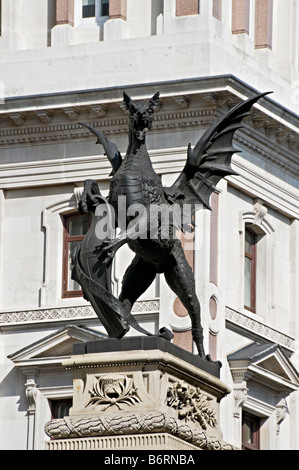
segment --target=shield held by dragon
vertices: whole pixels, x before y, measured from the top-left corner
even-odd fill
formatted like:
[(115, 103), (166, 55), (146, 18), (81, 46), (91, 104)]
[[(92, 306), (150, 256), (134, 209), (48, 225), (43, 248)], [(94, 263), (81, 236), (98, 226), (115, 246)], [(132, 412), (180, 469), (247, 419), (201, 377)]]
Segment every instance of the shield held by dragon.
[[(131, 312), (135, 302), (151, 284), (158, 273), (163, 273), (168, 284), (187, 310), (191, 319), (193, 339), (200, 357), (211, 360), (204, 352), (200, 303), (196, 293), (193, 273), (187, 261), (179, 239), (174, 235), (177, 228), (183, 232), (192, 220), (176, 220), (167, 237), (163, 237), (159, 226), (155, 238), (151, 238), (150, 215), (151, 209), (178, 205), (183, 209), (184, 205), (191, 207), (190, 218), (194, 215), (196, 208), (199, 204), (205, 208), (210, 209), (209, 199), (218, 182), (227, 175), (236, 175), (231, 166), (232, 155), (237, 151), (233, 145), (234, 134), (242, 125), (242, 120), (250, 114), (251, 107), (268, 93), (258, 94), (236, 106), (212, 125), (202, 136), (193, 148), (189, 143), (185, 165), (172, 187), (164, 187), (153, 167), (146, 146), (146, 132), (152, 128), (153, 115), (159, 103), (159, 93), (155, 94), (149, 102), (141, 101), (135, 102), (124, 92), (124, 105), (129, 112), (129, 140), (126, 154), (123, 159), (118, 149), (101, 131), (83, 123), (97, 138), (97, 144), (101, 144), (112, 167), (109, 196), (105, 198), (101, 195), (97, 182), (93, 180), (85, 181), (84, 192), (78, 208), (81, 213), (91, 213), (92, 224), (82, 243), (80, 250), (74, 254), (73, 278), (81, 285), (85, 296), (90, 302), (110, 337), (122, 339), (131, 326), (142, 334), (151, 335), (139, 325)], [(135, 257), (125, 273), (119, 298), (112, 295), (110, 273), (111, 263), (116, 252), (125, 243), (135, 253)], [(113, 220), (109, 215), (112, 209), (115, 216), (117, 225), (122, 231), (116, 238), (112, 226), (100, 240), (95, 230), (100, 218), (98, 214), (108, 214), (108, 220)], [(143, 216), (138, 219), (138, 233), (142, 235), (136, 238), (136, 227), (129, 208), (136, 204), (144, 208)], [(171, 340), (174, 335), (165, 328), (159, 331), (159, 335)], [(122, 197), (123, 202), (121, 212), (119, 202)]]

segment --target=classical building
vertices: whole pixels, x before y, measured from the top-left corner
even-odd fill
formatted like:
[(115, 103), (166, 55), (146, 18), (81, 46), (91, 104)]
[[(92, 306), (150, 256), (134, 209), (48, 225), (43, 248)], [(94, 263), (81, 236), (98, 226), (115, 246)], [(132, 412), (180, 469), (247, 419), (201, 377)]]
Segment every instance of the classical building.
[[(234, 105), (261, 92), (274, 92), (258, 102), (236, 135), (235, 146), (240, 151), (233, 156), (233, 167), (238, 174), (221, 180), (211, 199), (212, 211), (199, 210), (196, 215), (194, 237), (188, 240), (186, 252), (194, 273), (202, 311), (206, 351), (222, 362), (221, 379), (231, 391), (220, 403), (220, 421), (224, 440), (237, 447), (262, 450), (299, 449), (299, 163), (298, 155), (299, 142), (299, 0), (1, 0), (0, 33), (0, 400), (0, 449), (44, 449), (48, 438), (44, 431), (45, 422), (68, 414), (73, 392), (72, 374), (62, 366), (62, 360), (71, 356), (74, 343), (105, 339), (106, 332), (76, 283), (70, 279), (70, 251), (73, 246), (79, 244), (87, 230), (88, 221), (76, 211), (84, 181), (89, 178), (97, 180), (102, 193), (107, 194), (111, 167), (94, 137), (78, 123), (86, 122), (100, 129), (125, 153), (127, 144), (128, 118), (122, 99), (124, 90), (135, 100), (150, 98), (160, 90), (160, 102), (147, 143), (153, 165), (165, 185), (170, 185), (182, 169), (186, 159), (188, 142), (194, 145), (207, 128)], [(190, 319), (161, 275), (134, 306), (134, 314), (139, 323), (153, 333), (165, 325), (173, 331), (175, 344), (192, 352)], [(133, 257), (128, 248), (124, 247), (117, 253), (112, 272), (114, 293), (119, 292), (124, 271)], [(136, 336), (132, 329), (127, 335)]]

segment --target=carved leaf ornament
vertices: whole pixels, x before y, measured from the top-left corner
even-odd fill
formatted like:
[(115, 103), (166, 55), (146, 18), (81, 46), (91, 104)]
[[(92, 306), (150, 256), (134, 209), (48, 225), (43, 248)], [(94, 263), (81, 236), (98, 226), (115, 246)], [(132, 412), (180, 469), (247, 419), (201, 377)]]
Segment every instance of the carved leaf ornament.
[(191, 386), (184, 382), (175, 382), (168, 392), (168, 399), (167, 404), (177, 410), (179, 419), (187, 421), (198, 422), (203, 429), (207, 429), (208, 426), (215, 427), (217, 423), (215, 415), (215, 411), (212, 406), (211, 400), (205, 395), (201, 391), (198, 387), (196, 388)]
[(94, 385), (92, 390), (89, 391), (91, 397), (86, 407), (92, 406), (93, 407), (100, 405), (107, 405), (102, 410), (104, 411), (115, 404), (121, 410), (120, 404), (133, 405), (140, 402), (140, 400), (136, 394), (137, 389), (133, 387), (133, 381), (124, 375), (105, 375), (98, 378)]

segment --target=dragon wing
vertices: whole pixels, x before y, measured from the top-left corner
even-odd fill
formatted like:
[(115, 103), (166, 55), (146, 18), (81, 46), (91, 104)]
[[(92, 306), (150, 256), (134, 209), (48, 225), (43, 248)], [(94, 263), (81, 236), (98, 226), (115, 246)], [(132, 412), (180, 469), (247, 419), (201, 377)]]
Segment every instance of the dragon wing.
[(193, 149), (189, 143), (186, 164), (178, 178), (172, 186), (168, 188), (164, 188), (166, 195), (172, 203), (185, 204), (192, 204), (192, 215), (195, 213), (195, 205), (200, 204), (211, 210), (209, 202), (210, 196), (215, 189), (218, 182), (227, 175), (236, 175), (231, 166), (232, 155), (238, 151), (233, 146), (233, 140), (234, 134), (239, 128), (243, 127), (241, 123), (243, 119), (250, 114), (251, 107), (261, 98), (270, 92), (259, 94), (237, 105), (224, 116), (217, 121), (204, 133)]
[(104, 147), (105, 154), (111, 163), (113, 170), (111, 174), (115, 174), (120, 167), (122, 163), (122, 158), (118, 149), (115, 144), (111, 142), (108, 138), (106, 138), (102, 132), (88, 124), (80, 122), (79, 124), (88, 128), (93, 134), (97, 136), (98, 140), (97, 140), (96, 144), (100, 144)]

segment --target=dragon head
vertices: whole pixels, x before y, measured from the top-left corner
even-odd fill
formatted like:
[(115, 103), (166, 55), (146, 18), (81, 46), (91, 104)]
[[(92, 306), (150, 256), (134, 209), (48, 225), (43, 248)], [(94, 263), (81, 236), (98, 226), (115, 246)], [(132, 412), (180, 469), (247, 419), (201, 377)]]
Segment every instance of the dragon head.
[(130, 129), (135, 132), (136, 138), (140, 141), (144, 139), (147, 130), (151, 130), (152, 122), (152, 116), (155, 110), (158, 106), (159, 96), (159, 92), (157, 92), (151, 99), (148, 103), (144, 101), (140, 101), (136, 103), (124, 92), (124, 105), (126, 109), (130, 112)]

